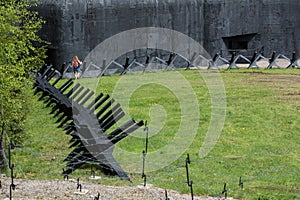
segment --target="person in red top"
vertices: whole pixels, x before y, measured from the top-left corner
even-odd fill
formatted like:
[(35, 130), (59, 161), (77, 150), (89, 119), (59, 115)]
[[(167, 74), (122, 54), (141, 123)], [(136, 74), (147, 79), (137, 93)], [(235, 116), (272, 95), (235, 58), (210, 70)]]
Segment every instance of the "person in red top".
[(72, 62), (73, 69), (74, 73), (75, 79), (78, 79), (80, 74), (80, 66), (82, 63), (78, 58), (78, 56), (75, 56)]

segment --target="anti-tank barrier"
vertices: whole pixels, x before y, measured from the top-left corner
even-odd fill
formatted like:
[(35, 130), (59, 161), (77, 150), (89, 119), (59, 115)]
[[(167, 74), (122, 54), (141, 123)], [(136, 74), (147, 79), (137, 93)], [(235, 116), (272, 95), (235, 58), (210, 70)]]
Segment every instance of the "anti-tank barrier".
[[(227, 69), (227, 70), (244, 68), (249, 69), (255, 68), (259, 69), (266, 68), (264, 69), (281, 68), (300, 68), (300, 60), (297, 56), (295, 51), (290, 58), (284, 54), (273, 52), (270, 58), (265, 57), (262, 51), (254, 51), (254, 52), (251, 58), (243, 55), (243, 52), (236, 51), (232, 53), (230, 57), (223, 56), (221, 53), (216, 53), (212, 58), (208, 58), (200, 54), (196, 54), (190, 59), (174, 52), (164, 52), (164, 54), (160, 56), (153, 54), (148, 54), (147, 52), (141, 57), (134, 57), (134, 55), (126, 56), (123, 55), (108, 63), (105, 60), (99, 67), (94, 63), (84, 63), (82, 69), (82, 77), (98, 77), (102, 75), (113, 75), (117, 74), (121, 75), (130, 74), (134, 74), (138, 72), (144, 73), (161, 71), (165, 71), (183, 69), (199, 69), (203, 70), (205, 69), (209, 70), (216, 69)], [(70, 77), (74, 74), (71, 69), (72, 67), (69, 63), (64, 70), (63, 77)]]
[[(78, 83), (75, 84), (73, 79), (63, 80), (61, 75), (52, 68), (51, 66), (36, 73), (36, 80), (34, 86), (35, 90), (35, 94), (41, 93), (39, 100), (43, 100), (47, 106), (54, 104), (50, 113), (57, 117), (57, 122), (60, 128), (64, 127), (65, 133), (73, 137), (70, 140), (72, 151), (65, 159), (67, 169), (63, 171), (64, 177), (87, 163), (97, 165), (105, 172), (109, 174), (116, 175), (123, 179), (130, 179), (114, 158), (112, 154), (113, 153), (114, 145), (122, 140), (139, 128), (145, 123), (141, 121), (136, 122), (133, 118), (119, 127), (115, 125), (126, 115), (120, 105), (112, 98), (108, 95), (101, 93), (91, 102), (94, 92), (89, 89), (86, 89)], [(59, 88), (55, 87), (60, 81), (64, 81)], [(50, 80), (56, 78), (51, 85)]]

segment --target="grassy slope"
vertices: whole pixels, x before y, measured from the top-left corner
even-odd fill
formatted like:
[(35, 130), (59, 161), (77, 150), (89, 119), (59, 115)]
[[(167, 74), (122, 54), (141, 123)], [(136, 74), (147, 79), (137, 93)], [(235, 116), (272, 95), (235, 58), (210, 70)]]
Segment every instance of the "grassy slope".
[[(181, 157), (169, 166), (155, 172), (149, 172), (147, 182), (159, 187), (174, 189), (189, 194), (189, 189), (186, 184), (185, 165), (185, 158), (187, 153), (191, 155), (190, 176), (193, 181), (194, 193), (205, 195), (219, 196), (223, 188), (223, 184), (227, 182), (228, 195), (238, 198), (255, 199), (259, 197), (269, 199), (295, 199), (300, 198), (300, 159), (299, 155), (300, 147), (300, 127), (298, 122), (300, 109), (300, 81), (299, 70), (274, 70), (242, 70), (222, 71), (222, 76), (226, 90), (227, 101), (226, 118), (222, 133), (214, 149), (205, 158), (199, 158), (198, 154), (210, 121), (210, 96), (203, 80), (197, 71), (187, 71), (182, 73), (188, 79), (197, 95), (201, 111), (198, 133), (194, 139), (192, 144)], [(13, 160), (16, 166), (17, 177), (41, 179), (61, 178), (60, 174), (64, 165), (63, 160), (70, 151), (68, 147), (69, 136), (66, 136), (62, 130), (56, 128), (55, 120), (49, 113), (50, 109), (45, 107), (41, 102), (35, 102), (28, 120), (27, 131), (30, 137), (23, 145), (15, 150)], [(172, 139), (180, 121), (180, 111), (174, 94), (164, 87), (152, 84), (140, 88), (132, 96), (130, 103), (130, 115), (137, 119), (147, 119), (151, 128), (151, 122), (148, 115), (150, 106), (158, 104), (162, 105), (168, 114), (166, 122), (160, 132), (150, 137), (149, 152), (154, 151), (168, 144)], [(137, 137), (128, 137), (117, 146), (123, 149), (140, 154), (144, 147), (143, 133), (137, 133)], [(119, 77), (106, 77), (101, 80), (101, 86), (96, 90), (111, 93)], [(106, 184), (129, 184), (116, 178), (105, 176), (99, 183)], [(130, 174), (133, 184), (139, 184), (142, 180), (139, 172)], [(88, 176), (90, 168), (75, 171), (71, 176)], [(115, 158), (123, 164), (127, 162), (130, 166), (130, 159), (119, 157), (117, 152)], [(238, 187), (239, 176), (243, 178), (244, 191)], [(80, 80), (90, 85), (96, 82), (86, 79)], [(146, 98), (144, 93), (153, 94)], [(141, 155), (136, 162), (141, 163)], [(150, 162), (149, 165), (156, 164)]]

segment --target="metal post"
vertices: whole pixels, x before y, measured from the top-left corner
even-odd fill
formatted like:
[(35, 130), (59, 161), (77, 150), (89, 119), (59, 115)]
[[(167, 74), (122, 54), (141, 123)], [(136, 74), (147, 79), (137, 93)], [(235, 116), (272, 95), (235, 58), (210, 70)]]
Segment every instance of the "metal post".
[(194, 200), (193, 189), (193, 182), (190, 180), (189, 175), (189, 171), (188, 166), (190, 163), (190, 159), (189, 154), (187, 154), (186, 163), (186, 172), (187, 180), (187, 184), (190, 188), (192, 200)]
[(165, 190), (165, 200), (171, 200), (168, 198), (168, 194), (166, 188)]
[(227, 198), (227, 194), (226, 183), (224, 183), (224, 187), (222, 193), (223, 194), (225, 195), (225, 200)]
[(145, 169), (145, 161), (146, 153), (144, 149), (142, 153), (143, 154), (143, 158), (142, 173), (142, 177), (144, 180), (144, 188), (146, 185), (146, 174), (144, 173)]
[(240, 177), (239, 180), (239, 186), (242, 190), (243, 189), (243, 185), (244, 185), (242, 181), (242, 177)]
[(148, 136), (148, 132), (149, 130), (147, 125), (147, 121), (145, 122), (145, 126), (144, 131), (146, 132), (146, 136), (145, 143), (146, 141), (145, 146), (145, 151), (147, 155), (148, 149), (148, 143), (149, 139)]
[(145, 151), (144, 149), (142, 153), (143, 155), (143, 160), (142, 173), (142, 177), (144, 180), (144, 186), (146, 186), (146, 174), (144, 173), (145, 169), (145, 161), (148, 149), (148, 130), (147, 121), (145, 122), (145, 126), (144, 130), (146, 133), (146, 137), (145, 142), (146, 140), (145, 145)]
[(11, 149), (14, 149), (14, 146), (10, 140), (8, 151), (9, 163), (9, 168), (11, 171), (11, 179), (10, 190), (10, 194), (9, 196), (10, 200), (12, 199), (12, 190), (15, 190), (14, 179), (13, 170), (14, 168), (14, 164), (11, 164)]
[(188, 185), (190, 180), (189, 179), (189, 175), (188, 164), (190, 164), (190, 161), (189, 154), (187, 154), (186, 163), (185, 168), (186, 166), (186, 175), (187, 179), (187, 183)]

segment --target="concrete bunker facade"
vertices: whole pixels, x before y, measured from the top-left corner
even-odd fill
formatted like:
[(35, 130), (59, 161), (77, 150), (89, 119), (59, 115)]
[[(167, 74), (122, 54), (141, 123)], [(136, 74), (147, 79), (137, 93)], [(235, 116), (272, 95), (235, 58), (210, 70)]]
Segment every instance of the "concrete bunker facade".
[(208, 52), (212, 57), (217, 51), (228, 57), (232, 51), (240, 51), (247, 56), (251, 56), (255, 51), (264, 50), (264, 54), (269, 57), (273, 50), (290, 56), (294, 50), (300, 54), (300, 41), (299, 37), (300, 29), (300, 1), (296, 0), (183, 0), (65, 0), (61, 1), (53, 0), (41, 0), (41, 3), (37, 9), (42, 17), (47, 21), (41, 32), (42, 39), (52, 42), (48, 49), (48, 58), (47, 62), (58, 68), (65, 62), (69, 62), (75, 54), (84, 59), (93, 48), (106, 39), (118, 33), (131, 29), (145, 27), (159, 27), (173, 29), (189, 36), (201, 44)]

